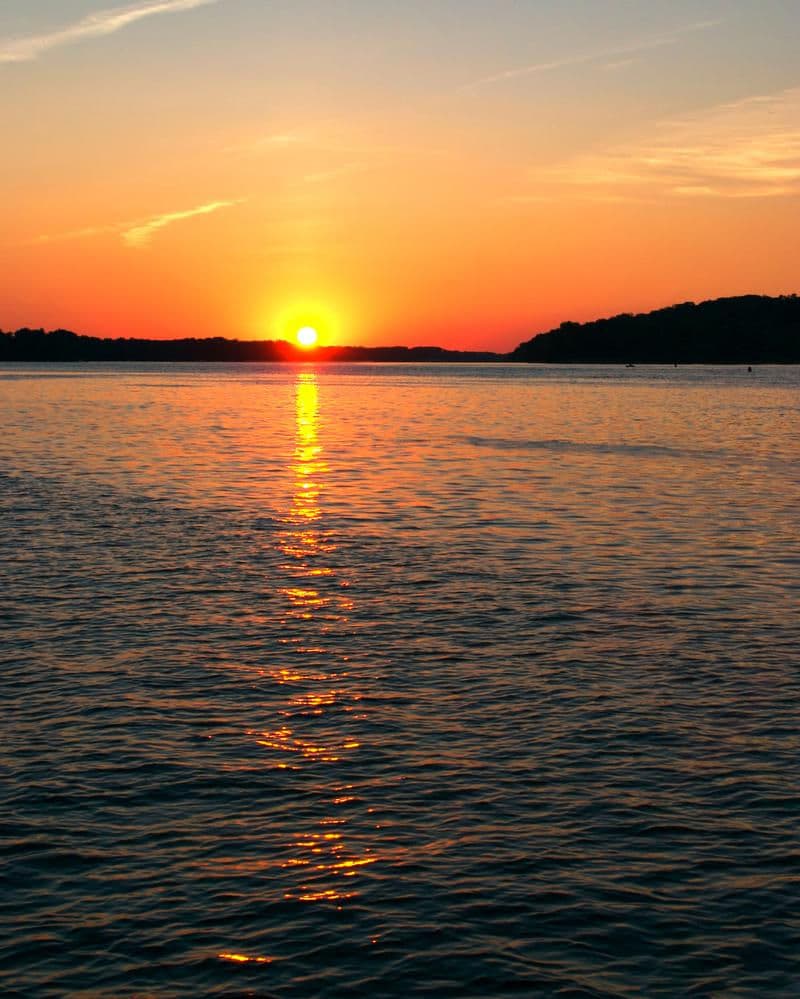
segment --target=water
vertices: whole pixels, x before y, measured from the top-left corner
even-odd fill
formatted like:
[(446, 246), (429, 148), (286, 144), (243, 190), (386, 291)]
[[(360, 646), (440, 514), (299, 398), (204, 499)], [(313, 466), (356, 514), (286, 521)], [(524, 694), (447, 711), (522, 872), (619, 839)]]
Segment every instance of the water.
[(0, 571), (2, 575), (2, 860), (0, 988), (4, 996), (677, 996), (787, 996), (800, 994), (800, 574), (798, 429), (800, 370), (383, 366), (79, 366), (6, 367), (0, 371)]

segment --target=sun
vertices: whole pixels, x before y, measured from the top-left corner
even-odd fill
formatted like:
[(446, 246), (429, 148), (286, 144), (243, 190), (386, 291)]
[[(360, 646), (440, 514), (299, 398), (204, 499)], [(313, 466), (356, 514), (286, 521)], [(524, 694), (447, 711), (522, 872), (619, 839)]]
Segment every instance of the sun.
[(297, 331), (296, 335), (296, 339), (299, 345), (304, 348), (310, 348), (315, 346), (318, 341), (318, 334), (317, 330), (309, 326), (304, 326)]
[(269, 329), (270, 338), (287, 344), (308, 354), (307, 361), (318, 357), (317, 351), (326, 351), (341, 342), (342, 318), (339, 306), (335, 306), (332, 300), (303, 296), (290, 300), (279, 306), (277, 311), (270, 316), (262, 312), (258, 317), (260, 330)]

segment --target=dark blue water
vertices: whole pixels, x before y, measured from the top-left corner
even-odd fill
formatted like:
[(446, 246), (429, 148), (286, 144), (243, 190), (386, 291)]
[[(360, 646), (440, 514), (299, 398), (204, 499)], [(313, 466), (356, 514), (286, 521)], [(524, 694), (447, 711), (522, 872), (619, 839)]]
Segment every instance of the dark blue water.
[(2, 743), (0, 992), (7, 996), (800, 996), (800, 495), (798, 370), (477, 368), (413, 367), (176, 367), (21, 367), (0, 370), (0, 531)]

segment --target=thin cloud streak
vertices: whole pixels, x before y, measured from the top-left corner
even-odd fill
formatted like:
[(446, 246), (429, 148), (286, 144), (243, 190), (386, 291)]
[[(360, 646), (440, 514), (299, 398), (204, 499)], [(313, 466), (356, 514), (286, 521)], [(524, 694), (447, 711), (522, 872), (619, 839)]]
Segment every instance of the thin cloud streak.
[(288, 154), (293, 153), (306, 153), (363, 156), (388, 156), (421, 154), (435, 156), (446, 155), (446, 150), (441, 147), (429, 146), (413, 143), (391, 143), (338, 141), (330, 136), (326, 137), (313, 132), (289, 132), (264, 135), (224, 147), (223, 152), (230, 154), (256, 154), (264, 152)]
[(111, 233), (120, 235), (124, 244), (130, 248), (141, 249), (146, 247), (155, 233), (174, 223), (209, 214), (244, 203), (245, 199), (210, 202), (187, 210), (171, 212), (153, 216), (143, 220), (100, 226), (87, 227), (58, 234), (39, 236), (32, 242), (36, 244), (46, 244), (94, 237)]
[(751, 98), (665, 126), (663, 134), (651, 143), (632, 150), (627, 156), (627, 170), (642, 187), (654, 187), (678, 197), (754, 198), (777, 197), (800, 193), (800, 88), (766, 99), (762, 97)]
[(640, 201), (644, 199), (755, 199), (800, 196), (800, 87), (772, 95), (751, 97), (715, 107), (676, 120), (665, 122), (649, 138), (590, 157), (582, 157), (536, 175), (537, 195), (567, 190), (593, 201)]
[(241, 201), (215, 201), (187, 210), (169, 213), (151, 218), (142, 224), (138, 224), (123, 231), (122, 238), (126, 245), (135, 248), (145, 247), (155, 232), (173, 223), (213, 213), (225, 208), (229, 208), (241, 203)]
[(306, 184), (320, 184), (356, 174), (365, 172), (371, 169), (369, 165), (364, 163), (351, 163), (326, 170), (305, 174), (302, 179)]
[(117, 225), (108, 225), (104, 226), (96, 226), (86, 227), (61, 233), (40, 235), (29, 242), (34, 245), (39, 245), (70, 241), (80, 239), (88, 238), (111, 233), (117, 233), (121, 231), (121, 227)]
[(615, 60), (664, 47), (675, 45), (686, 36), (713, 28), (723, 23), (722, 19), (696, 23), (655, 38), (642, 40), (625, 46), (610, 48), (599, 51), (507, 69), (473, 81), (459, 88), (458, 93), (467, 93), (500, 83), (542, 73), (609, 60)]
[(89, 15), (71, 25), (43, 34), (0, 40), (0, 63), (11, 63), (33, 61), (47, 51), (87, 39), (110, 35), (142, 19), (160, 14), (177, 13), (220, 2), (222, 0), (149, 0), (126, 7), (107, 9)]

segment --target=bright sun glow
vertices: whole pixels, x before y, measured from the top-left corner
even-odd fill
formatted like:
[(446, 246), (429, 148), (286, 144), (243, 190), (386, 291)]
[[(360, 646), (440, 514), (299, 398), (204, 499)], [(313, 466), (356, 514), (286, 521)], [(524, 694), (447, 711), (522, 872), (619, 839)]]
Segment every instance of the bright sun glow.
[(313, 327), (305, 326), (297, 331), (296, 338), (299, 345), (306, 348), (314, 347), (318, 340), (318, 333)]

